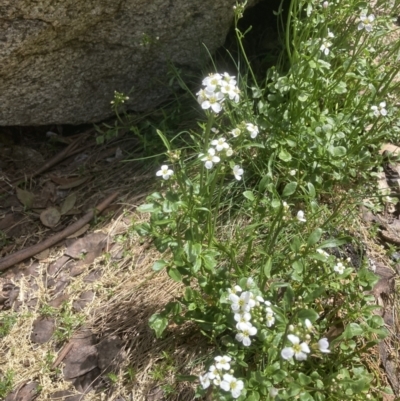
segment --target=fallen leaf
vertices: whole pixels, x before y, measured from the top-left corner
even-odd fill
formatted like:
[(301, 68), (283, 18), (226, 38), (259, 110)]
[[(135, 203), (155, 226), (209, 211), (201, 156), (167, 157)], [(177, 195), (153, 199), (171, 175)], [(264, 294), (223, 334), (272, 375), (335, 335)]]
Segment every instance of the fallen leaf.
[(82, 177), (80, 178), (76, 178), (72, 180), (70, 180), (66, 183), (62, 185), (60, 185), (58, 189), (62, 189), (62, 190), (66, 189), (70, 189), (78, 186), (82, 184), (88, 180), (90, 178), (88, 177)]
[(89, 253), (94, 253), (96, 257), (100, 255), (102, 251), (106, 244), (107, 235), (103, 233), (99, 232), (97, 233), (92, 233), (71, 243), (67, 241), (67, 249), (65, 252), (65, 254), (73, 258), (78, 259), (80, 258), (82, 254)]
[(51, 228), (56, 226), (60, 220), (61, 216), (61, 215), (57, 208), (54, 207), (50, 207), (42, 212), (40, 215), (40, 219), (42, 223), (46, 226)]
[(75, 194), (70, 194), (64, 201), (61, 207), (61, 215), (63, 215), (70, 211), (74, 206), (76, 202), (77, 198)]
[(34, 343), (41, 344), (45, 343), (50, 340), (55, 329), (55, 320), (52, 318), (44, 318), (40, 317), (33, 322), (33, 327), (31, 335), (31, 341)]
[(38, 253), (39, 254), (34, 255), (34, 258), (38, 260), (44, 260), (48, 258), (49, 256), (49, 254), (50, 252), (48, 248), (44, 250), (43, 251)]
[(36, 382), (31, 382), (24, 385), (18, 389), (9, 394), (5, 399), (5, 401), (32, 401), (37, 398), (39, 394), (38, 387), (38, 383)]
[(19, 201), (24, 205), (26, 209), (30, 209), (32, 207), (34, 200), (35, 197), (34, 194), (28, 191), (21, 189), (17, 187), (16, 191)]
[(93, 345), (85, 345), (77, 347), (74, 346), (69, 352), (64, 360), (65, 366), (63, 370), (64, 380), (72, 379), (82, 375), (92, 370), (97, 367), (98, 355), (97, 348)]
[(399, 147), (389, 143), (385, 144), (383, 144), (379, 152), (381, 154), (383, 154), (385, 151), (391, 153), (396, 156), (399, 155), (400, 151), (400, 149)]

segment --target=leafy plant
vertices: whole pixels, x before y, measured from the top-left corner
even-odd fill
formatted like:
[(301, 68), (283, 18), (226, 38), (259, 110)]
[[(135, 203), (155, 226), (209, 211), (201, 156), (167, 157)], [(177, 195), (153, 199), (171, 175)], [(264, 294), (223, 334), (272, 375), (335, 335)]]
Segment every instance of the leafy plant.
[[(202, 87), (194, 96), (204, 113), (196, 128), (169, 136), (161, 129), (155, 129), (165, 148), (163, 163), (155, 174), (162, 181), (161, 190), (150, 195), (138, 211), (149, 214), (149, 221), (134, 226), (139, 235), (151, 238), (163, 257), (154, 263), (153, 271), (166, 270), (171, 279), (184, 284), (183, 295), (152, 316), (149, 323), (158, 338), (164, 335), (170, 321), (180, 325), (188, 320), (196, 323), (201, 331), (221, 352), (208, 364), (206, 372), (200, 376), (199, 397), (211, 388), (214, 400), (298, 399), (304, 401), (332, 401), (347, 398), (354, 400), (380, 399), (381, 392), (387, 391), (363, 363), (363, 356), (387, 335), (382, 318), (373, 313), (377, 307), (368, 293), (377, 281), (366, 258), (356, 267), (348, 259), (335, 256), (335, 249), (354, 240), (339, 229), (360, 204), (364, 186), (371, 183), (382, 161), (378, 151), (383, 141), (396, 137), (398, 130), (392, 128), (399, 115), (391, 101), (398, 86), (394, 79), (398, 67), (390, 59), (399, 52), (400, 42), (386, 43), (385, 38), (392, 29), (391, 18), (399, 9), (399, 2), (378, 2), (379, 17), (375, 18), (367, 3), (352, 1), (340, 4), (307, 0), (292, 0), (286, 21), (285, 52), (279, 64), (265, 73), (265, 79), (257, 80), (243, 46), (244, 34), (236, 27), (246, 4), (237, 4), (234, 11), (238, 44), (241, 51), (237, 77), (224, 73), (212, 73), (202, 80)], [(167, 372), (159, 366), (152, 374), (160, 380)]]

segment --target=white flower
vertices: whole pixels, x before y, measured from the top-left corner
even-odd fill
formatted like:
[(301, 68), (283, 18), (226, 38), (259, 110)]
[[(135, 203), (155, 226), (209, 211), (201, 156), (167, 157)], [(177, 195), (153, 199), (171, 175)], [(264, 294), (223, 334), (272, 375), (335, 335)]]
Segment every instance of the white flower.
[(222, 78), (220, 74), (216, 73), (217, 74), (211, 74), (207, 77), (203, 79), (202, 83), (206, 88), (206, 90), (210, 92), (214, 92), (217, 87), (218, 85), (219, 87)]
[(220, 385), (221, 388), (226, 391), (230, 391), (233, 398), (237, 398), (241, 395), (240, 394), (244, 387), (244, 385), (243, 381), (239, 380), (236, 379), (236, 378), (229, 374), (224, 374), (223, 379), (223, 380)]
[(236, 137), (240, 136), (241, 132), (242, 131), (238, 128), (235, 128), (231, 131), (229, 132), (235, 137)]
[(235, 86), (227, 82), (222, 82), (221, 85), (221, 92), (226, 95), (232, 100), (235, 98), (236, 94), (235, 90)]
[(308, 331), (311, 332), (313, 328), (313, 326), (310, 320), (309, 319), (305, 319), (305, 325)]
[(215, 365), (211, 365), (209, 369), (209, 371), (208, 375), (209, 379), (219, 378), (220, 377), (220, 373), (216, 366)]
[(328, 55), (330, 51), (329, 47), (333, 46), (331, 45), (333, 44), (326, 39), (324, 39), (322, 45), (320, 46), (320, 50), (326, 55)]
[(269, 391), (269, 394), (271, 398), (275, 398), (279, 391), (275, 387), (271, 387)]
[(214, 148), (210, 148), (207, 155), (201, 159), (201, 160), (205, 162), (205, 166), (207, 169), (211, 169), (213, 167), (214, 163), (218, 163), (220, 160), (220, 158), (219, 157), (215, 155), (215, 150)]
[(387, 115), (387, 111), (385, 107), (386, 107), (386, 101), (385, 103), (384, 101), (380, 103), (379, 106), (371, 106), (371, 108), (373, 111), (375, 116), (378, 117), (379, 117), (379, 115), (385, 116)]
[(249, 323), (247, 323), (247, 326), (245, 330), (238, 331), (240, 332), (236, 334), (235, 339), (240, 342), (245, 346), (249, 346), (251, 345), (251, 341), (250, 336), (254, 336), (257, 332), (257, 329)]
[(234, 100), (235, 103), (238, 103), (240, 99), (240, 92), (239, 88), (235, 87), (234, 90), (235, 95), (233, 99), (231, 98), (229, 99)]
[(203, 89), (200, 90), (200, 91), (196, 93), (197, 97), (197, 100), (200, 105), (207, 100), (207, 95), (205, 90)]
[(221, 138), (211, 141), (211, 145), (216, 147), (214, 148), (219, 152), (225, 149), (229, 149), (229, 144), (227, 143), (225, 138)]
[(254, 279), (251, 277), (249, 277), (246, 282), (246, 287), (249, 289), (253, 288), (255, 284)]
[(338, 262), (334, 267), (334, 271), (341, 275), (342, 274), (344, 273), (345, 267), (341, 262)]
[(259, 130), (257, 126), (251, 123), (246, 123), (246, 127), (247, 129), (250, 133), (250, 137), (253, 139), (255, 139), (257, 136), (259, 132)]
[(156, 172), (156, 176), (163, 176), (161, 177), (165, 180), (168, 180), (173, 174), (173, 170), (169, 169), (167, 165), (162, 165), (160, 170)]
[(323, 338), (318, 341), (318, 345), (320, 352), (325, 353), (330, 353), (329, 347), (329, 343), (327, 338)]
[(266, 316), (266, 323), (267, 327), (271, 327), (273, 326), (275, 322), (275, 318), (273, 314), (269, 313), (267, 313)]
[(282, 204), (283, 207), (285, 212), (289, 209), (289, 204), (288, 206), (287, 202), (284, 201)]
[(263, 298), (261, 296), (257, 295), (256, 297), (256, 301), (259, 303), (264, 303), (265, 302)]
[(216, 364), (216, 368), (222, 370), (228, 370), (230, 369), (230, 365), (229, 363), (231, 360), (232, 359), (228, 356), (218, 356), (214, 358), (217, 363)]
[(243, 292), (239, 297), (235, 294), (231, 294), (229, 295), (229, 299), (232, 303), (230, 308), (234, 311), (240, 311), (239, 313), (245, 312), (249, 312), (251, 308), (255, 305), (254, 301), (250, 298), (250, 293), (248, 292)]
[(248, 323), (249, 323), (251, 318), (251, 314), (247, 312), (243, 312), (241, 313), (235, 313), (234, 316), (234, 320), (239, 323), (236, 324), (237, 331), (238, 330), (244, 330), (248, 328)]
[(233, 155), (233, 151), (232, 148), (229, 147), (228, 150), (227, 148), (225, 153), (227, 157), (229, 157)]
[(240, 286), (238, 285), (236, 285), (232, 288), (230, 288), (227, 290), (229, 294), (236, 294), (238, 292), (242, 292), (242, 290)]
[(231, 85), (235, 86), (236, 84), (236, 78), (234, 76), (230, 76), (229, 74), (225, 72), (222, 77), (222, 80), (221, 85), (225, 82)]
[(304, 217), (304, 212), (301, 210), (299, 210), (296, 217), (298, 221), (299, 220), (301, 222), (306, 222), (305, 215)]
[(221, 92), (211, 93), (206, 90), (205, 93), (207, 97), (201, 104), (201, 107), (205, 110), (211, 108), (215, 113), (219, 113), (222, 109), (222, 106), (220, 102), (222, 102), (224, 97), (222, 93)]
[(239, 165), (235, 165), (232, 170), (233, 173), (236, 179), (237, 180), (241, 180), (242, 176), (244, 172), (244, 171)]
[(207, 389), (210, 385), (210, 379), (208, 374), (204, 374), (206, 375), (200, 375), (199, 377), (200, 383), (203, 389)]
[(329, 254), (325, 251), (322, 249), (318, 249), (320, 248), (316, 249), (316, 252), (323, 256), (327, 258), (328, 256), (329, 258)]
[(292, 346), (290, 347), (285, 347), (281, 352), (281, 354), (282, 358), (286, 360), (291, 358), (294, 356), (296, 360), (301, 361), (306, 360), (307, 358), (307, 353), (310, 353), (310, 350), (308, 346), (305, 342), (301, 343), (299, 337), (296, 336), (290, 333), (287, 337), (292, 344)]
[(375, 20), (375, 16), (372, 14), (368, 16), (367, 16), (365, 11), (362, 11), (359, 18), (360, 21), (358, 25), (358, 30), (360, 30), (364, 29), (368, 32), (371, 32), (373, 27), (371, 23)]
[(217, 386), (220, 386), (221, 382), (221, 378), (219, 377), (217, 377), (213, 379), (213, 384)]
[(324, 1), (322, 5), (322, 7), (326, 9), (329, 5), (328, 1)]

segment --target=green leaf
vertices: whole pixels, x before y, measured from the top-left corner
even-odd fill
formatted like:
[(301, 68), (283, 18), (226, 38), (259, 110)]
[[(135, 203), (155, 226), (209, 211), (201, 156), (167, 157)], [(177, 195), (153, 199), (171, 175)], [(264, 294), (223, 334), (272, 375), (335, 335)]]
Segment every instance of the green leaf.
[(322, 243), (317, 247), (322, 249), (325, 248), (331, 248), (338, 247), (351, 241), (351, 239), (347, 238), (332, 238), (322, 242)]
[(311, 199), (312, 197), (312, 199), (316, 197), (316, 193), (315, 188), (313, 184), (309, 182), (308, 184), (307, 182), (308, 192), (309, 195)]
[(311, 383), (312, 381), (312, 379), (308, 376), (300, 372), (298, 376), (298, 382), (303, 386), (305, 386)]
[(277, 199), (273, 199), (271, 203), (271, 207), (275, 209), (280, 208), (282, 205), (281, 201)]
[(271, 277), (272, 261), (271, 257), (269, 257), (265, 265), (263, 270), (265, 277), (269, 278)]
[(337, 147), (332, 146), (328, 149), (332, 156), (337, 157), (342, 157), (346, 155), (347, 151), (345, 147), (341, 146), (337, 146)]
[(244, 193), (243, 191), (243, 196), (251, 201), (254, 201), (255, 199), (254, 195), (252, 191), (245, 191)]
[(181, 282), (182, 280), (182, 276), (179, 271), (175, 268), (169, 268), (168, 270), (168, 274), (173, 280), (177, 282)]
[(298, 99), (300, 102), (304, 102), (308, 99), (309, 95), (307, 93), (303, 92), (299, 94)]
[(156, 337), (159, 338), (161, 337), (168, 324), (168, 319), (163, 316), (160, 314), (156, 313), (151, 316), (149, 320), (149, 324), (150, 328), (154, 330), (155, 332)]
[(285, 197), (289, 196), (295, 193), (297, 186), (297, 182), (291, 182), (287, 184), (284, 189), (283, 192), (282, 196)]
[(217, 262), (214, 256), (211, 252), (205, 252), (202, 256), (202, 258), (204, 262), (204, 266), (207, 270), (212, 271), (213, 271), (217, 264)]
[(164, 134), (158, 129), (156, 129), (156, 131), (159, 136), (163, 142), (168, 151), (171, 151), (171, 146), (168, 140)]
[(197, 259), (201, 252), (201, 249), (202, 247), (200, 243), (194, 243), (191, 241), (187, 241), (184, 246), (184, 249), (188, 259), (190, 263), (195, 263)]
[(268, 182), (270, 181), (270, 177), (267, 176), (269, 175), (265, 175), (261, 180), (258, 187), (259, 192), (264, 192), (266, 190)]
[(153, 203), (149, 204), (146, 204), (140, 205), (137, 209), (138, 212), (147, 213), (152, 213), (160, 210), (160, 206)]
[(319, 242), (323, 232), (321, 228), (317, 228), (311, 233), (307, 241), (308, 246), (310, 246), (314, 245)]
[(347, 92), (347, 86), (345, 82), (341, 81), (334, 89), (335, 93), (339, 94), (343, 94)]
[(350, 339), (355, 336), (358, 336), (364, 333), (364, 331), (359, 324), (355, 323), (351, 323), (347, 325), (344, 331), (343, 336), (346, 339)]
[(312, 322), (314, 322), (317, 320), (318, 316), (317, 312), (311, 309), (303, 309), (298, 312), (298, 318), (302, 320), (308, 319)]
[(315, 401), (313, 397), (312, 397), (310, 393), (306, 392), (302, 392), (304, 393), (301, 393), (300, 398), (299, 396), (300, 401)]
[(260, 396), (259, 395), (257, 392), (253, 392), (248, 396), (246, 397), (246, 401), (258, 401), (260, 400)]
[(281, 160), (285, 162), (289, 162), (292, 158), (291, 154), (284, 149), (281, 149), (278, 155), (278, 156)]
[(166, 261), (162, 260), (159, 260), (155, 262), (152, 267), (152, 270), (157, 271), (157, 272), (161, 270), (166, 266), (167, 266), (168, 263)]
[(185, 292), (184, 298), (186, 301), (190, 301), (194, 299), (194, 296), (195, 294), (192, 288), (188, 287), (186, 287)]

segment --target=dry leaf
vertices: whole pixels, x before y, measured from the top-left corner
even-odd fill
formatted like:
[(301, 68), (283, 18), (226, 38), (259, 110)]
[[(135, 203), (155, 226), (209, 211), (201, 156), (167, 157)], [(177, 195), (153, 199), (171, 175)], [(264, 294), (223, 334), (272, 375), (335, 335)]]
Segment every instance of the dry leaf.
[(55, 227), (58, 223), (60, 221), (61, 215), (57, 208), (51, 207), (42, 212), (40, 216), (40, 219), (43, 224), (48, 227)]
[(74, 206), (76, 202), (77, 198), (75, 194), (73, 193), (74, 194), (70, 194), (64, 201), (61, 207), (61, 215), (63, 215), (70, 211)]
[(34, 256), (35, 259), (40, 260), (44, 260), (48, 258), (49, 256), (49, 254), (50, 252), (48, 248), (44, 250), (35, 255)]
[(88, 180), (90, 178), (88, 177), (83, 177), (75, 179), (71, 180), (68, 180), (68, 182), (64, 184), (60, 185), (58, 189), (70, 189), (78, 186), (82, 184)]
[(399, 155), (400, 151), (400, 149), (399, 147), (389, 143), (385, 143), (387, 144), (383, 144), (379, 152), (381, 154), (382, 154), (386, 151), (390, 153), (391, 153), (396, 156)]
[(17, 187), (16, 192), (18, 198), (20, 202), (24, 205), (26, 209), (30, 209), (32, 207), (34, 200), (35, 197), (34, 194), (28, 191), (21, 189)]

